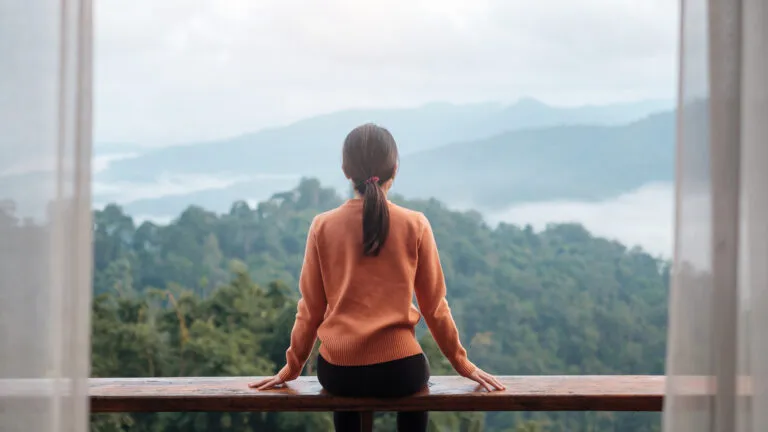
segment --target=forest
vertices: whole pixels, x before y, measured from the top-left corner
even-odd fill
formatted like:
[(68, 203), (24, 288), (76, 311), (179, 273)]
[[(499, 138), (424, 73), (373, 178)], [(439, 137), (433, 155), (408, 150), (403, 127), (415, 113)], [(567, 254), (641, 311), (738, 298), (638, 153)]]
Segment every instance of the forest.
[[(228, 376), (271, 375), (282, 366), (298, 297), (297, 284), (308, 227), (314, 215), (339, 205), (343, 198), (313, 179), (303, 179), (296, 188), (254, 205), (242, 201), (233, 203), (228, 213), (218, 214), (191, 205), (169, 224), (139, 223), (114, 203), (94, 212), (94, 291), (92, 325), (92, 376), (99, 377)], [(445, 272), (449, 300), (471, 360), (491, 373), (509, 375), (598, 374), (664, 374), (669, 262), (611, 240), (595, 237), (578, 224), (555, 224), (537, 232), (531, 226), (487, 225), (479, 213), (452, 211), (436, 200), (407, 200), (393, 196), (394, 202), (425, 213), (433, 226)], [(93, 431), (260, 431), (293, 432), (332, 430), (331, 417), (328, 413), (166, 413), (93, 415)], [(658, 413), (433, 413), (429, 430), (474, 432), (659, 431), (661, 423)], [(454, 374), (422, 323), (417, 331), (435, 375)], [(377, 430), (394, 431), (393, 415), (385, 413), (376, 417)], [(312, 358), (304, 373), (313, 374)]]

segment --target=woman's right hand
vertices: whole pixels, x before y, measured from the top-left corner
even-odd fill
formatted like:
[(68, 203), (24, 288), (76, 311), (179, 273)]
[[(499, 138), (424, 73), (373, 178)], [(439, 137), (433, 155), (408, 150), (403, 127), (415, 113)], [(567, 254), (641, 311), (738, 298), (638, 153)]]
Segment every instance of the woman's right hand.
[(476, 382), (485, 388), (488, 392), (505, 390), (506, 388), (497, 378), (489, 374), (478, 368), (467, 378), (468, 378)]

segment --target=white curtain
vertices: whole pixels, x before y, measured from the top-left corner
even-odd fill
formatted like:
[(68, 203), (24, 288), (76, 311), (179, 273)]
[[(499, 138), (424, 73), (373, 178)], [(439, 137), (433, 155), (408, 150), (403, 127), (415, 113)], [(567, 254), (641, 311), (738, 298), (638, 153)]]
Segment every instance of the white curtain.
[(665, 401), (664, 430), (672, 432), (759, 432), (768, 431), (768, 239), (768, 29), (768, 3), (764, 0), (682, 0), (682, 16), (678, 140), (676, 246), (671, 300), (667, 367), (668, 383)]
[(0, 432), (86, 431), (88, 427), (87, 379), (89, 370), (89, 341), (91, 274), (90, 160), (91, 138), (91, 13), (89, 0), (0, 0)]

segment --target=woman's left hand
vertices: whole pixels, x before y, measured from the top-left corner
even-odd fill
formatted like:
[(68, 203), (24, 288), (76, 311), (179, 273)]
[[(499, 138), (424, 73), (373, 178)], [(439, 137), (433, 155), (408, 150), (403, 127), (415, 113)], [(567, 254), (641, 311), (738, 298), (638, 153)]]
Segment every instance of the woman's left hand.
[(278, 376), (276, 374), (275, 376), (263, 380), (258, 382), (250, 383), (249, 388), (255, 389), (259, 391), (263, 391), (277, 388), (283, 386), (286, 382)]

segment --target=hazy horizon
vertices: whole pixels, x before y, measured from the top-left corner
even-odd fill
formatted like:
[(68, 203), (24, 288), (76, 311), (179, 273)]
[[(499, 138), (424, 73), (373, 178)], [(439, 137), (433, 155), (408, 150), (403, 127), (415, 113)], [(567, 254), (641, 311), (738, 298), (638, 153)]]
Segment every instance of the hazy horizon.
[(132, 142), (125, 140), (101, 141), (94, 138), (94, 168), (97, 172), (106, 169), (106, 163), (119, 159), (137, 156), (142, 152), (147, 152), (167, 147), (174, 147), (191, 146), (224, 140), (235, 139), (247, 135), (283, 128), (290, 127), (305, 121), (347, 112), (414, 110), (438, 106), (463, 107), (489, 107), (493, 106), (501, 109), (514, 106), (519, 103), (534, 101), (556, 109), (589, 108), (612, 106), (624, 106), (636, 104), (653, 104), (658, 105), (660, 109), (652, 111), (658, 113), (675, 109), (675, 97), (639, 98), (635, 99), (611, 101), (603, 103), (591, 103), (587, 101), (575, 101), (571, 103), (553, 103), (534, 96), (522, 96), (508, 101), (499, 101), (489, 100), (464, 103), (444, 100), (435, 100), (414, 104), (405, 104), (397, 106), (365, 106), (353, 105), (336, 110), (321, 111), (285, 121), (266, 124), (256, 128), (229, 132), (223, 135), (180, 141), (146, 142)]
[[(640, 246), (652, 255), (670, 259), (672, 255), (673, 238), (674, 192), (672, 183), (651, 183), (609, 199), (596, 201), (564, 200), (554, 200), (534, 201), (512, 204), (501, 210), (488, 210), (471, 203), (444, 203), (450, 209), (459, 211), (472, 210), (478, 211), (491, 226), (504, 222), (521, 226), (530, 225), (537, 231), (542, 231), (549, 223), (579, 223), (594, 235), (618, 241), (629, 247)], [(143, 193), (142, 198), (158, 198), (204, 190), (213, 190), (233, 184), (236, 179), (199, 176), (195, 178), (181, 178), (177, 184), (170, 183), (140, 186), (125, 184), (120, 188), (127, 192), (115, 201), (121, 203), (136, 200)], [(165, 224), (176, 218), (179, 214), (135, 214), (128, 212), (137, 221), (148, 221)], [(241, 197), (251, 205), (267, 199), (273, 193), (268, 191), (254, 191), (253, 195)], [(94, 208), (101, 208), (110, 201), (94, 202)], [(94, 184), (95, 190), (104, 190), (106, 186)], [(414, 199), (428, 198), (407, 196)], [(190, 201), (189, 205), (197, 204)], [(337, 190), (340, 196), (344, 195)]]

